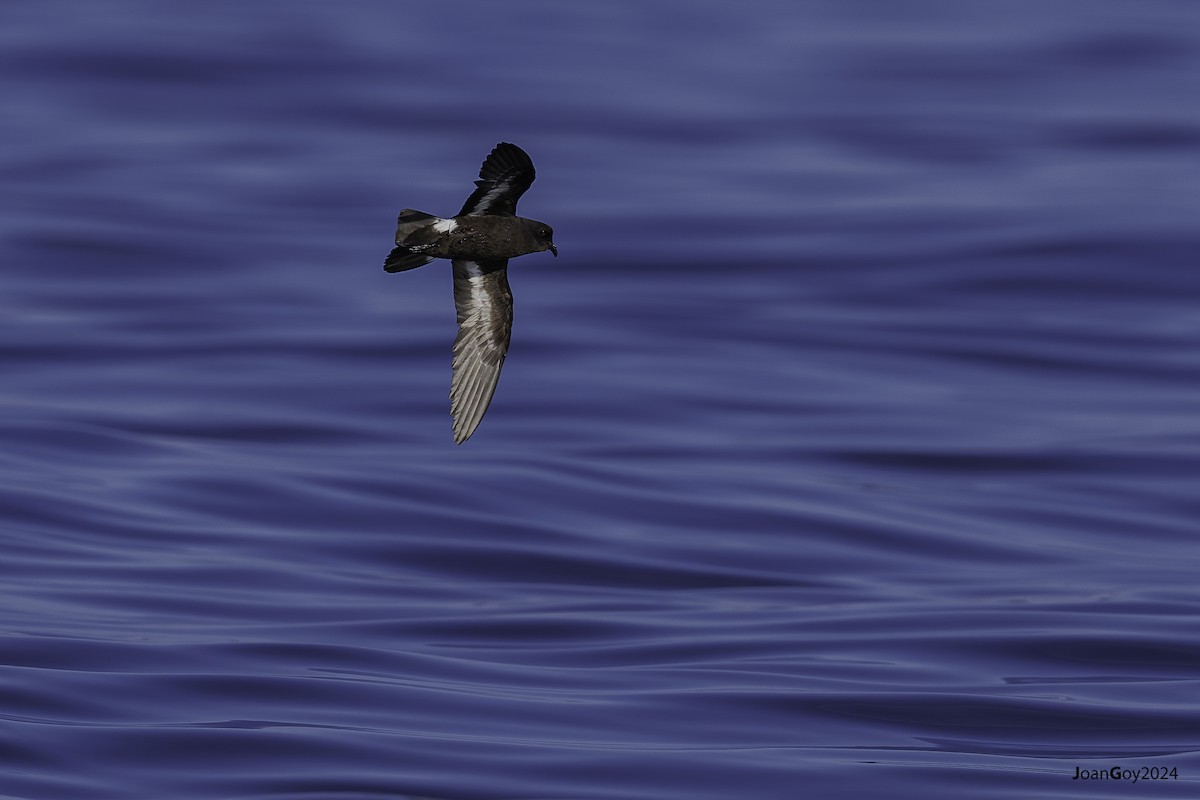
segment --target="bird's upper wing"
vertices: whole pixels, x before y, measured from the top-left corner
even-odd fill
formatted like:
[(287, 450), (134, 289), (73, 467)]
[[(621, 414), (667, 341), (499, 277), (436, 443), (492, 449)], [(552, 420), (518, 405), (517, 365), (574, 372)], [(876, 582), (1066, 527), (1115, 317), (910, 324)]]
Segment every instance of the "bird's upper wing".
[(454, 294), (458, 324), (458, 332), (453, 348), (453, 371), (450, 396), (454, 438), (458, 445), (472, 435), (479, 424), (492, 398), (510, 341), (513, 304), (506, 271), (507, 260), (483, 261), (453, 260)]
[(510, 143), (501, 142), (491, 152), (481, 166), (480, 179), (475, 182), (477, 188), (467, 200), (457, 216), (470, 215), (474, 216), (485, 215), (515, 216), (517, 201), (533, 182), (536, 174), (531, 158), (520, 148)]

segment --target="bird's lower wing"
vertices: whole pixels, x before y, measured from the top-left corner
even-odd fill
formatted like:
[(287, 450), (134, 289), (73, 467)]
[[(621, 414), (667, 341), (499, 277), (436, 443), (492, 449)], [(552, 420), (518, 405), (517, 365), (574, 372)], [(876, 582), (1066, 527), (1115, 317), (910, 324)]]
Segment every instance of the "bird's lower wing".
[(459, 330), (454, 344), (453, 371), (450, 396), (455, 443), (461, 444), (475, 431), (491, 401), (510, 341), (512, 320), (512, 297), (507, 278), (507, 259), (484, 262), (453, 260), (455, 302)]

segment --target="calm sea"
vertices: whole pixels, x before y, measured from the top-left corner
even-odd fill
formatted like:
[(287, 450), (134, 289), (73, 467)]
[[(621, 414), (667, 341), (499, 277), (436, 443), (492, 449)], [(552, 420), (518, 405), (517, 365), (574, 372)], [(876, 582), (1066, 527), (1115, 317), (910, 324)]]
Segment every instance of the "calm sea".
[[(3, 800), (796, 800), (800, 798), (1200, 798), (1200, 6), (1190, 0), (604, 2), (116, 2), (10, 0), (0, 7), (0, 791)], [(447, 263), (392, 276), (381, 270), (401, 207), (451, 215), (466, 198), (484, 155), (500, 140), (526, 148), (540, 171), (520, 210), (554, 225), (561, 256), (527, 255), (510, 266), (517, 315), (508, 363), (487, 419), (463, 447), (452, 444), (447, 399), (455, 318)]]

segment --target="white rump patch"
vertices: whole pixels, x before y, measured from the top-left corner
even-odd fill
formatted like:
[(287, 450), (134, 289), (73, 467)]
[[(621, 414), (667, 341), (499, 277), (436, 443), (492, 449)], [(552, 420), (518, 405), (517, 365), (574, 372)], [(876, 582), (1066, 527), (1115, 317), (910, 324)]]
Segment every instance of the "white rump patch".
[(436, 231), (443, 234), (449, 233), (456, 229), (458, 223), (452, 219), (440, 219), (431, 226)]

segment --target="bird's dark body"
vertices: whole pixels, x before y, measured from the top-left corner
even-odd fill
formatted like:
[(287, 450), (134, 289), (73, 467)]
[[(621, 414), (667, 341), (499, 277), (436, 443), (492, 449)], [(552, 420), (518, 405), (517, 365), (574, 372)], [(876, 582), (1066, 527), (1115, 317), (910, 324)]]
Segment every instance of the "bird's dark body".
[(495, 216), (459, 216), (437, 223), (436, 218), (406, 209), (399, 216), (396, 238), (397, 247), (410, 254), (417, 254), (428, 257), (488, 261), (513, 258), (550, 249), (550, 242), (543, 236), (539, 238), (537, 231), (549, 231), (551, 227), (538, 221), (517, 217)]

